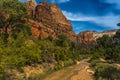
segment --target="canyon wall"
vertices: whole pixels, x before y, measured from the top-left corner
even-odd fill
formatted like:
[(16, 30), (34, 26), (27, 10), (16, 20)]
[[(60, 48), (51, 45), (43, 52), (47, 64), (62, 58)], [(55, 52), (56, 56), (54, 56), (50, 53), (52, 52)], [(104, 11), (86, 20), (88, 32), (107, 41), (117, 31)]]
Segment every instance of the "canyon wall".
[(108, 31), (100, 33), (96, 32), (86, 31), (82, 32), (77, 35), (73, 30), (72, 24), (71, 24), (63, 14), (62, 12), (57, 5), (58, 4), (49, 4), (49, 3), (45, 1), (43, 2), (38, 3), (40, 4), (36, 4), (35, 0), (28, 0), (27, 3), (27, 5), (29, 13), (30, 16), (36, 19), (37, 20), (29, 20), (30, 25), (32, 26), (31, 31), (32, 29), (32, 34), (35, 38), (39, 38), (44, 39), (50, 36), (51, 37), (54, 39), (58, 39), (59, 34), (60, 35), (64, 35), (67, 36), (69, 40), (80, 43), (89, 44), (91, 44), (96, 43), (96, 39), (103, 36), (104, 35), (112, 36), (115, 35), (116, 31)]

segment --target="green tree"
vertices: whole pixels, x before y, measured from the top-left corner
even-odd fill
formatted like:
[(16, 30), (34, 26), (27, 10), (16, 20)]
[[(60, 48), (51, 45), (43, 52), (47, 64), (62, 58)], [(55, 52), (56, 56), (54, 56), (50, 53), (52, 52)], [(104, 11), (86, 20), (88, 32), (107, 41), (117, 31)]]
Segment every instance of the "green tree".
[(119, 28), (120, 30), (120, 23), (117, 24), (117, 25)]
[(13, 31), (15, 35), (15, 30), (17, 33), (20, 29), (27, 28), (23, 26), (26, 26), (26, 22), (25, 18), (27, 18), (28, 17), (27, 8), (25, 4), (26, 3), (22, 3), (18, 0), (1, 0), (0, 3), (0, 8), (1, 6), (0, 11), (0, 27), (2, 31), (1, 30), (1, 34), (3, 34), (3, 37), (6, 41), (9, 35), (8, 32), (9, 34), (9, 30)]
[(120, 50), (119, 52), (120, 46), (120, 31), (118, 30), (114, 36), (110, 37), (105, 35), (102, 37), (98, 39), (97, 40), (98, 45), (97, 46), (99, 51), (103, 53), (106, 60), (107, 59), (111, 60), (111, 62), (116, 61), (116, 62), (120, 62), (119, 57), (120, 59)]
[(110, 64), (104, 63), (98, 63), (96, 67), (95, 66), (96, 71), (95, 72), (95, 76), (96, 80), (119, 80), (120, 78), (119, 73), (120, 75), (120, 69)]

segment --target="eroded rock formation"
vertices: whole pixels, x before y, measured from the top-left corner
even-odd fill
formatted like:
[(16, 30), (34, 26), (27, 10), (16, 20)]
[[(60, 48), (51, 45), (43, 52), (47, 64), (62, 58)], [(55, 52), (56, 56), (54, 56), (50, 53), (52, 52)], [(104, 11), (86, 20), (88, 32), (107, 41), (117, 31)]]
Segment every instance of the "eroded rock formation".
[(71, 24), (66, 18), (56, 4), (50, 4), (47, 2), (46, 1), (42, 2), (41, 2), (37, 5), (35, 1), (36, 0), (28, 0), (27, 3), (29, 14), (30, 15), (35, 18), (37, 19), (37, 21), (31, 20), (29, 20), (30, 25), (31, 23), (32, 29), (31, 27), (32, 33), (32, 35), (36, 38), (42, 38), (42, 39), (46, 38), (50, 36), (54, 39), (57, 39), (59, 35), (63, 35), (62, 34), (68, 37), (68, 39), (69, 39), (75, 42), (78, 41), (78, 43), (91, 44), (96, 43), (96, 39), (103, 36), (103, 35), (107, 35), (112, 36), (117, 32), (115, 31), (107, 31), (102, 33), (87, 31), (82, 32), (77, 35), (75, 33), (72, 28), (72, 25)]
[(29, 14), (29, 16), (30, 14), (33, 18), (35, 14), (35, 8), (37, 5), (35, 0), (27, 0), (27, 6)]
[[(36, 4), (32, 2), (34, 1), (33, 0), (29, 0), (27, 3), (31, 2), (33, 3), (29, 3), (32, 5), (27, 5), (28, 7), (29, 12), (31, 16), (35, 17), (38, 21), (36, 24), (36, 26), (38, 22), (38, 25), (42, 25), (42, 30), (41, 29), (37, 29), (35, 25), (32, 25), (34, 24), (30, 22), (30, 23), (32, 26), (32, 32), (33, 32), (32, 34), (36, 37), (41, 37), (45, 38), (49, 36), (52, 36), (54, 38), (58, 37), (58, 36), (63, 34), (67, 36), (70, 40), (75, 41), (76, 41), (76, 35), (72, 28), (72, 25), (71, 24), (66, 18), (60, 10), (56, 4), (50, 4), (47, 2), (46, 1), (44, 2), (39, 3), (36, 7), (34, 6), (32, 7), (30, 6)], [(42, 32), (43, 31), (47, 31), (43, 29), (47, 29), (48, 32), (46, 33)], [(46, 36), (41, 35), (41, 32), (44, 33), (44, 35), (48, 35)], [(52, 33), (50, 32), (51, 34), (49, 34), (49, 30), (50, 31), (52, 31)], [(32, 11), (34, 11), (34, 14), (32, 14)], [(53, 34), (54, 32), (54, 35), (51, 35)]]
[(85, 31), (78, 34), (77, 39), (79, 43), (89, 44), (93, 44), (96, 43), (96, 39), (97, 39), (103, 36), (103, 35), (107, 35), (111, 37), (112, 36), (116, 34), (116, 30), (110, 30), (112, 31), (107, 31), (99, 33), (100, 32), (97, 32)]

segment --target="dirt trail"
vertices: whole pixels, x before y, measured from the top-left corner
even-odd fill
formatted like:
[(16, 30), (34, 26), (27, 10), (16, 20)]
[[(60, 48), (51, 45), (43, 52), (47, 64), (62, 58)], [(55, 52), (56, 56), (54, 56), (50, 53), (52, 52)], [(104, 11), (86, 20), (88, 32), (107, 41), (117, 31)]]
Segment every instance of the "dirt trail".
[(89, 64), (87, 61), (88, 60), (82, 60), (82, 62), (81, 60), (79, 64), (68, 67), (65, 68), (58, 71), (52, 73), (47, 76), (43, 79), (41, 80), (94, 80), (93, 75), (94, 72), (90, 69)]

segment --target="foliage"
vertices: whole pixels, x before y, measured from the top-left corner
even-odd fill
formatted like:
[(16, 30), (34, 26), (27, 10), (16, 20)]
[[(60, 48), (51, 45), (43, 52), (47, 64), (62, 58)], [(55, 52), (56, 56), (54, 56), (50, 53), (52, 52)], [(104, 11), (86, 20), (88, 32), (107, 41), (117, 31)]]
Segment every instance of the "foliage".
[(2, 31), (1, 30), (0, 34), (4, 39), (4, 41), (7, 41), (7, 37), (8, 38), (10, 34), (9, 35), (9, 30), (11, 30), (13, 36), (14, 35), (18, 35), (16, 34), (22, 30), (25, 32), (28, 31), (26, 30), (30, 28), (29, 27), (25, 19), (26, 18), (28, 17), (27, 8), (25, 4), (20, 2), (19, 0), (1, 0), (0, 3), (1, 4), (0, 7), (1, 5), (0, 12), (0, 28)]
[(120, 69), (115, 67), (116, 66), (114, 66), (110, 64), (104, 63), (100, 63), (96, 66), (96, 70), (94, 71), (96, 71), (95, 74), (96, 80), (119, 80), (120, 78), (119, 73), (120, 75)]
[[(33, 38), (31, 40), (31, 32), (29, 24), (27, 23), (27, 19), (29, 18), (26, 5), (18, 0), (0, 0), (0, 79), (7, 76), (4, 74), (6, 73), (5, 70), (10, 69), (18, 69), (24, 66), (28, 65), (46, 63), (52, 63), (57, 65), (53, 68), (56, 70), (58, 70), (65, 66), (69, 66), (70, 65), (75, 64), (75, 61), (83, 59), (83, 58), (92, 57), (91, 59), (91, 63), (94, 68), (95, 66), (96, 71), (95, 75), (97, 80), (101, 79), (114, 80), (116, 80), (120, 79), (120, 77), (117, 75), (120, 74), (120, 70), (113, 66), (103, 63), (101, 63), (97, 60), (102, 57), (112, 62), (120, 62), (120, 50), (119, 52), (120, 46), (120, 31), (117, 32), (116, 35), (115, 35), (111, 37), (105, 35), (97, 40), (97, 45), (85, 45), (70, 41), (65, 35), (59, 35), (59, 39), (57, 40), (53, 40), (52, 37), (49, 36), (48, 38), (41, 40)], [(112, 74), (108, 74), (112, 72), (114, 73)], [(96, 64), (99, 63), (100, 63), (100, 64)]]
[[(97, 39), (97, 44), (94, 48), (96, 49), (93, 51), (94, 53), (92, 56), (91, 61), (90, 59), (91, 65), (95, 70), (95, 74), (94, 75), (96, 79), (97, 80), (119, 80), (120, 78), (119, 73), (120, 75), (120, 69), (115, 66), (113, 65), (115, 64), (109, 64), (112, 63), (120, 63), (120, 50), (119, 52), (120, 46), (120, 30), (118, 30), (114, 36), (109, 36), (105, 35), (102, 37)], [(102, 62), (98, 59), (102, 58), (106, 60), (106, 62)]]
[[(98, 51), (102, 51), (105, 58), (105, 59), (111, 60), (111, 62), (120, 62), (119, 58), (120, 59), (120, 51), (119, 50), (120, 49), (120, 37), (119, 36), (120, 36), (120, 31), (118, 30), (114, 36), (110, 37), (109, 36), (106, 36), (106, 35), (98, 39), (97, 41), (98, 45), (97, 45), (98, 46)], [(103, 51), (102, 50), (103, 50)]]

